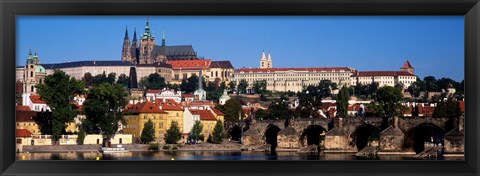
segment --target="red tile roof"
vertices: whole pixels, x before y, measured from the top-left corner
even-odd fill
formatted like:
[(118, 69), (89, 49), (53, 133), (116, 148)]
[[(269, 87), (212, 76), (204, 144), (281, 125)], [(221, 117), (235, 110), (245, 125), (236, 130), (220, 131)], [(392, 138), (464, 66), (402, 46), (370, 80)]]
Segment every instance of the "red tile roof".
[(401, 68), (404, 69), (413, 68), (407, 59), (406, 61)]
[(156, 94), (161, 92), (161, 90), (150, 90), (150, 89), (146, 92), (149, 93)]
[(172, 65), (172, 68), (175, 69), (208, 69), (210, 65), (211, 61), (210, 59), (205, 59), (207, 60), (185, 60), (171, 61), (167, 61), (167, 65), (168, 64)]
[(222, 116), (225, 114), (223, 113), (219, 110), (215, 108), (211, 107), (213, 108), (211, 108), (214, 113), (218, 115), (216, 116)]
[(28, 106), (16, 106), (16, 110), (19, 111), (31, 111), (30, 107)]
[(16, 122), (34, 122), (34, 117), (36, 117), (37, 113), (34, 111), (16, 111)]
[(380, 76), (414, 76), (414, 75), (408, 72), (404, 71), (359, 71), (358, 74), (358, 76), (363, 77)]
[(32, 102), (32, 103), (39, 104), (45, 104), (47, 103), (43, 101), (40, 96), (36, 95), (31, 95), (30, 98)]
[(271, 72), (277, 72), (294, 71), (318, 72), (326, 71), (327, 72), (333, 71), (338, 72), (342, 70), (346, 72), (352, 72), (355, 70), (354, 69), (346, 67), (327, 67), (323, 68), (243, 68), (235, 70), (235, 72), (253, 72), (255, 73), (260, 72), (264, 73)]
[(160, 109), (152, 103), (148, 101), (145, 102), (139, 103), (138, 103), (132, 106), (127, 109), (128, 110), (135, 113), (165, 113), (165, 111)]
[(29, 131), (25, 129), (16, 129), (16, 137), (31, 137), (32, 135), (33, 134)]
[(188, 98), (192, 98), (195, 96), (192, 94), (182, 94), (182, 97)]
[(215, 121), (217, 120), (214, 115), (213, 115), (211, 111), (207, 110), (195, 110), (197, 109), (193, 110), (191, 108), (191, 113), (196, 115), (200, 115), (200, 120), (211, 121)]
[(166, 103), (165, 101), (164, 103), (162, 99), (155, 99), (155, 104), (156, 106), (160, 106), (162, 110), (168, 110), (179, 111), (183, 111), (183, 107), (178, 103), (177, 103), (172, 99), (165, 99)]

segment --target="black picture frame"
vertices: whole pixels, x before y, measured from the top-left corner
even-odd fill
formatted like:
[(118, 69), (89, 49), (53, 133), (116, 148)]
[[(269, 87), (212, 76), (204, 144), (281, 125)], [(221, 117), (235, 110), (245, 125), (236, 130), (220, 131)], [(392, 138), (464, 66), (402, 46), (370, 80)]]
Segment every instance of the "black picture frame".
[[(87, 0), (15, 0), (0, 0), (1, 25), (0, 64), (1, 69), (0, 90), (0, 169), (1, 175), (104, 175), (220, 175), (323, 175), (433, 175), (438, 176), (455, 175), (470, 176), (479, 175), (480, 142), (479, 137), (479, 97), (480, 19), (480, 5), (478, 0), (202, 0), (163, 0), (159, 1), (143, 0), (107, 0), (103, 1)], [(15, 107), (14, 103), (15, 79), (15, 19), (16, 15), (160, 15), (465, 15), (465, 103), (465, 161), (15, 161)]]

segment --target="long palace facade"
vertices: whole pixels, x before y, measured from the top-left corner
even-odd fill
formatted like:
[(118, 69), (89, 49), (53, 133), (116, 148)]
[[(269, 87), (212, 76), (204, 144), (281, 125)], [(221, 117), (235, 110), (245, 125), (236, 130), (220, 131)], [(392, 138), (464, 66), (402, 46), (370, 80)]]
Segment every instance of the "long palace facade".
[(329, 80), (340, 86), (347, 86), (360, 84), (365, 85), (375, 82), (379, 84), (379, 87), (386, 86), (393, 86), (401, 84), (405, 89), (418, 79), (414, 74), (414, 69), (411, 65), (408, 60), (404, 64), (399, 71), (359, 71), (349, 67), (327, 67), (305, 68), (273, 68), (270, 54), (268, 54), (268, 59), (265, 58), (265, 53), (262, 53), (259, 68), (244, 68), (236, 69), (235, 71), (233, 80), (237, 82), (237, 86), (240, 81), (244, 80), (248, 82), (247, 92), (251, 91), (251, 89), (256, 81), (260, 81), (265, 80), (267, 83), (267, 90), (276, 91), (291, 91), (295, 92), (300, 91), (305, 87), (311, 85), (318, 85), (321, 80)]

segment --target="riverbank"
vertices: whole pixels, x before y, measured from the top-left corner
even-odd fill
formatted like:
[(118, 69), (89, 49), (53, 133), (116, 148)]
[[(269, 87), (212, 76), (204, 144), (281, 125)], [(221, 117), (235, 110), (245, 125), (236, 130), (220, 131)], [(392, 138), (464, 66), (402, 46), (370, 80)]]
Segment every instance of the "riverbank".
[(177, 150), (179, 151), (241, 151), (241, 149), (242, 145), (237, 142), (224, 142), (220, 144), (205, 143), (190, 145), (184, 145)]

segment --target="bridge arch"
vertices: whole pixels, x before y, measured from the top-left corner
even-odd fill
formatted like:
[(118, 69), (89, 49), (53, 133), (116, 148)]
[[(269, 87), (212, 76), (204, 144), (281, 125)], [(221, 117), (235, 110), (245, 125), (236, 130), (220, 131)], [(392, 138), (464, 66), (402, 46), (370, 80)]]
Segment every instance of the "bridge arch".
[(300, 141), (301, 146), (306, 146), (314, 144), (318, 146), (320, 146), (320, 143), (322, 140), (320, 135), (324, 132), (327, 132), (327, 130), (323, 127), (321, 125), (315, 124), (314, 125), (310, 125), (306, 127), (303, 131), (300, 136), (299, 143)]
[(234, 125), (228, 129), (228, 134), (231, 138), (231, 139), (235, 141), (239, 141), (241, 139), (242, 133), (242, 127), (236, 124)]
[(351, 142), (355, 145), (358, 150), (359, 151), (363, 149), (365, 147), (369, 145), (367, 144), (373, 141), (379, 141), (379, 135), (381, 131), (380, 131), (379, 127), (375, 126), (371, 124), (363, 124), (358, 126), (357, 126), (353, 132), (350, 135)]
[(264, 133), (263, 131), (264, 138), (266, 143), (271, 145), (272, 152), (276, 147), (277, 145), (277, 143), (278, 134), (281, 130), (281, 128), (276, 125), (272, 124), (269, 124), (265, 129)]
[(425, 143), (441, 144), (444, 145), (443, 140), (445, 132), (445, 130), (441, 127), (433, 123), (427, 122), (423, 122), (409, 129), (405, 134), (404, 147), (407, 149), (412, 149), (417, 153), (419, 153), (425, 150)]

